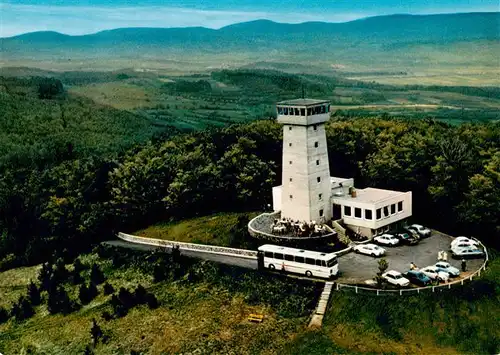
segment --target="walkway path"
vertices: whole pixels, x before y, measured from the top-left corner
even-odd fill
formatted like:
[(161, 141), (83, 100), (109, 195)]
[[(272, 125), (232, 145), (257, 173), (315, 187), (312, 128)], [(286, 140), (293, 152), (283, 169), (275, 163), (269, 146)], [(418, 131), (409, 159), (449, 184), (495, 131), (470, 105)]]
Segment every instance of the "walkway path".
[(317, 307), (315, 312), (310, 322), (309, 327), (322, 327), (322, 322), (330, 297), (333, 287), (333, 282), (326, 282), (324, 289), (319, 299)]

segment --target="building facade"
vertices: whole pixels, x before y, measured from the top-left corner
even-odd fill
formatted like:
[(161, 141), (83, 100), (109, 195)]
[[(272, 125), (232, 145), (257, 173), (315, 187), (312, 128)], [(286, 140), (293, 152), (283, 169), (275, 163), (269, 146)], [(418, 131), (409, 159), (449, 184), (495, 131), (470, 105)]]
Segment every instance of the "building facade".
[(274, 190), (273, 195), (276, 199), (280, 199), (281, 218), (288, 218), (301, 221), (318, 221), (330, 219), (332, 216), (330, 200), (330, 176), (325, 128), (325, 122), (329, 119), (330, 113), (328, 101), (305, 99), (297, 99), (277, 103), (277, 121), (283, 124), (283, 156), (282, 183), (280, 191)]

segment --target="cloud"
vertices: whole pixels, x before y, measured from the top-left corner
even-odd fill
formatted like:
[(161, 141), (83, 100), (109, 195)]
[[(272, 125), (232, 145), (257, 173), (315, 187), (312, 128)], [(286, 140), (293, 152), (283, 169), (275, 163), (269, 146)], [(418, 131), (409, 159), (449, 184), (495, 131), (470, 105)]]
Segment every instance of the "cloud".
[(0, 3), (0, 37), (6, 37), (34, 31), (55, 31), (72, 35), (78, 35), (98, 32), (102, 30), (126, 27), (180, 27), (201, 26), (211, 28), (219, 28), (230, 24), (260, 19), (267, 19), (279, 22), (296, 23), (311, 21), (344, 22), (372, 15), (367, 13), (326, 13), (288, 12), (284, 13), (260, 11), (236, 11), (204, 10), (160, 6), (144, 7), (106, 7), (70, 6), (18, 5)]

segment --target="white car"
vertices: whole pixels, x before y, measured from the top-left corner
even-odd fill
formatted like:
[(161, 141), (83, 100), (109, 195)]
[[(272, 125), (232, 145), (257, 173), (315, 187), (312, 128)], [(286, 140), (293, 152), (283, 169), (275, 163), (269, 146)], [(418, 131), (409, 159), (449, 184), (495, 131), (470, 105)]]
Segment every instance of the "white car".
[(393, 235), (389, 234), (383, 234), (374, 238), (374, 241), (380, 244), (391, 246), (395, 246), (395, 245), (399, 244), (399, 239)]
[(479, 246), (479, 243), (476, 241), (475, 240), (464, 237), (457, 237), (451, 242), (451, 246), (450, 248), (452, 249), (456, 247), (470, 247), (475, 246), (475, 247)]
[(474, 246), (470, 246), (472, 247), (459, 247), (452, 249), (452, 256), (455, 258), (462, 258), (467, 259), (478, 258), (482, 258), (486, 255), (485, 254), (483, 250)]
[(434, 266), (438, 271), (447, 272), (451, 277), (455, 277), (460, 275), (460, 270), (450, 265), (449, 263), (441, 261), (441, 262), (436, 263)]
[(356, 252), (369, 255), (376, 257), (377, 256), (381, 256), (385, 254), (385, 249), (382, 248), (374, 244), (368, 243), (370, 244), (366, 244), (358, 245), (353, 248), (355, 252)]
[(428, 266), (419, 270), (433, 280), (437, 280), (447, 282), (449, 279), (449, 273), (447, 272), (441, 271), (434, 266)]
[(423, 237), (427, 237), (431, 236), (431, 231), (430, 229), (418, 224), (414, 224), (409, 227), (410, 228), (416, 230), (419, 235)]
[(410, 283), (410, 281), (404, 277), (402, 275), (400, 272), (394, 270), (390, 270), (383, 274), (382, 277), (389, 283), (397, 286), (404, 287), (408, 286)]

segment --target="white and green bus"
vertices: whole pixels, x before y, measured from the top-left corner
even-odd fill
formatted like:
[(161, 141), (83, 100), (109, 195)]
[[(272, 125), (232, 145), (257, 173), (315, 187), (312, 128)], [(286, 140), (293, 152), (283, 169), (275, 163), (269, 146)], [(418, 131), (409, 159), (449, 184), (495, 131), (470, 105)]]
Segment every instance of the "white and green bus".
[(262, 267), (274, 270), (280, 270), (286, 272), (301, 274), (310, 277), (332, 278), (338, 275), (338, 259), (336, 253), (325, 253), (300, 249), (286, 247), (275, 245), (266, 244), (259, 247), (258, 250), (263, 260)]

